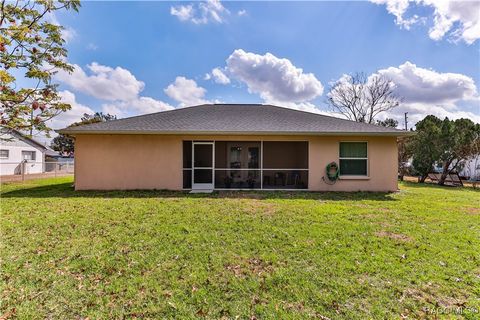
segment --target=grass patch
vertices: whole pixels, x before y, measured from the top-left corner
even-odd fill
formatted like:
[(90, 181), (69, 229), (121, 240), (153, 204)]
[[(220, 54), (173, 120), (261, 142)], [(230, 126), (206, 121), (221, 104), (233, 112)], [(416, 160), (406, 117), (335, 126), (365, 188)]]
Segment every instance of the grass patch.
[(357, 319), (373, 318), (428, 317), (428, 310), (443, 308), (455, 318), (455, 310), (461, 310), (463, 318), (479, 319), (480, 311), (480, 194), (477, 190), (402, 183), (400, 192), (392, 194), (378, 193), (240, 192), (190, 195), (182, 192), (155, 191), (73, 192), (71, 178), (56, 178), (1, 185), (1, 252), (0, 314), (13, 318), (86, 318), (95, 319), (128, 318), (306, 318)]

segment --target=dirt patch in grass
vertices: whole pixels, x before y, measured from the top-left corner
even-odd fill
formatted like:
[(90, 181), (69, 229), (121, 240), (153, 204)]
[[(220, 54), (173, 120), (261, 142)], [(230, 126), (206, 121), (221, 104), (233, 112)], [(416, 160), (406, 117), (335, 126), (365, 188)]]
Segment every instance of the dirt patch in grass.
[(395, 233), (388, 231), (383, 230), (378, 232), (377, 232), (374, 234), (378, 237), (387, 238), (398, 241), (403, 242), (409, 242), (413, 241), (413, 239), (405, 234)]
[(257, 258), (250, 258), (245, 260), (241, 258), (238, 264), (226, 264), (225, 269), (233, 273), (236, 277), (240, 278), (244, 278), (252, 275), (260, 277), (265, 276), (274, 272), (274, 267), (270, 262), (266, 262), (261, 259)]
[(275, 214), (277, 210), (277, 207), (272, 203), (254, 199), (255, 200), (251, 200), (244, 202), (246, 203), (242, 203), (242, 206), (246, 212), (253, 214), (259, 214), (263, 215), (270, 216)]
[(466, 214), (473, 215), (480, 215), (480, 207), (465, 207), (464, 209), (466, 213)]
[[(331, 319), (316, 312), (313, 308), (306, 306), (304, 302), (302, 301), (292, 302), (282, 301), (281, 304), (282, 309), (295, 314), (301, 314), (309, 318), (316, 319), (327, 320), (331, 320)], [(275, 307), (278, 308), (278, 305)]]
[(253, 192), (230, 191), (229, 191), (217, 191), (220, 198), (228, 198), (249, 199), (256, 199), (260, 200), (266, 198), (266, 195), (261, 193)]
[(406, 300), (411, 299), (421, 306), (423, 305), (422, 309), (410, 310), (414, 313), (422, 318), (428, 313), (427, 310), (433, 307), (437, 308), (452, 309), (452, 310), (459, 307), (465, 307), (468, 299), (464, 296), (456, 297), (448, 296), (444, 296), (439, 294), (440, 288), (439, 286), (431, 283), (428, 283), (420, 287), (414, 288), (408, 288), (403, 291), (402, 295), (399, 300), (400, 303), (402, 303)]

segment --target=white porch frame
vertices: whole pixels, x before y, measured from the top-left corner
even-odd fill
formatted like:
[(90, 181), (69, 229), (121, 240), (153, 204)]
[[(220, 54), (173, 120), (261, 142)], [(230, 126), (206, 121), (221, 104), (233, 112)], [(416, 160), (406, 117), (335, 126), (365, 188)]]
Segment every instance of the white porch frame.
[[(192, 141), (192, 173), (191, 182), (192, 190), (214, 190), (215, 178), (215, 141), (209, 142), (200, 142)], [(212, 145), (212, 167), (195, 167), (195, 145)], [(195, 183), (195, 170), (211, 170), (212, 178), (212, 183)]]
[[(182, 171), (191, 170), (191, 180), (192, 188), (183, 188), (183, 190), (233, 190), (237, 191), (244, 190), (288, 191), (308, 191), (308, 187), (300, 189), (278, 188), (263, 188), (263, 175), (264, 171), (306, 171), (308, 176), (309, 168), (279, 168), (269, 169), (263, 167), (264, 155), (263, 144), (265, 140), (248, 140), (244, 141), (238, 140), (239, 141), (225, 140), (201, 141), (190, 140), (192, 143), (192, 168), (183, 168)], [(215, 168), (215, 144), (217, 141), (226, 142), (260, 142), (260, 165), (258, 169), (248, 168)], [(215, 170), (249, 171), (260, 171), (260, 188), (215, 188)], [(203, 144), (212, 145), (212, 167), (195, 167), (194, 162), (194, 145), (198, 145)], [(212, 169), (212, 184), (194, 184), (194, 169)], [(310, 142), (307, 140), (266, 140), (266, 142)]]

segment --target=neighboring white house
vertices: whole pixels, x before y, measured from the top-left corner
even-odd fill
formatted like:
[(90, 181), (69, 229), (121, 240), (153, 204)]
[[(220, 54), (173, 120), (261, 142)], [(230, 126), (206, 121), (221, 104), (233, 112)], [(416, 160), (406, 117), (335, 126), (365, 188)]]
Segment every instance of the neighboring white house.
[(480, 154), (479, 154), (466, 162), (465, 165), (459, 174), (460, 174), (460, 176), (468, 177), (470, 179), (468, 180), (480, 181)]
[(8, 131), (2, 130), (0, 144), (0, 168), (1, 166), (0, 175), (8, 175), (21, 174), (22, 162), (25, 161), (25, 174), (40, 173), (44, 172), (45, 158), (45, 152), (47, 151), (47, 147), (36, 141), (23, 135), (16, 131)]

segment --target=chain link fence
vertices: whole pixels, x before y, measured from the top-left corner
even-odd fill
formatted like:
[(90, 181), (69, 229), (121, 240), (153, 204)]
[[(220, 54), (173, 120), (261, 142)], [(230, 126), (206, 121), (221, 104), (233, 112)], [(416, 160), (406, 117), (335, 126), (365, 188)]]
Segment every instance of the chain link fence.
[(63, 176), (74, 175), (74, 161), (50, 161), (46, 162), (26, 161), (19, 162), (0, 162), (0, 182), (19, 181), (23, 181), (31, 179), (46, 178)]

